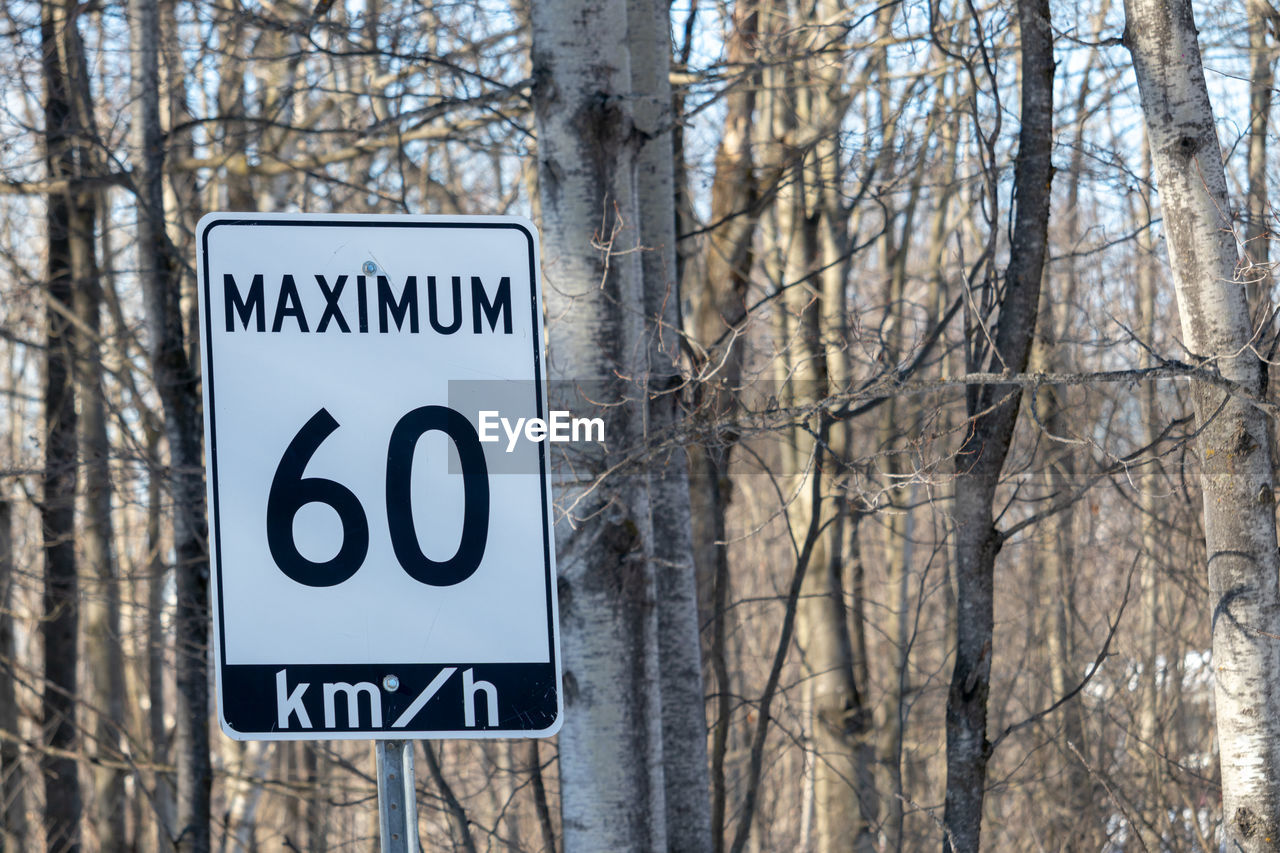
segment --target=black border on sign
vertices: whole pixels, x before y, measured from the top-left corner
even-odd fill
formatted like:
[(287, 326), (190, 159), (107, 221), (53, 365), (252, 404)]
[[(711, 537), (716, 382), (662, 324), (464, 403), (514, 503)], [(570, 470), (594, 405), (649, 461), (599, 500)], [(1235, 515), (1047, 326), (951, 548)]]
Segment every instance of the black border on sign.
[[(546, 442), (538, 443), (540, 472), (545, 601), (549, 661), (497, 665), (475, 664), (476, 670), (526, 667), (550, 669), (555, 683), (548, 686), (545, 669), (536, 680), (542, 689), (554, 690), (554, 716), (550, 721), (518, 715), (520, 721), (536, 725), (512, 728), (479, 727), (404, 731), (397, 729), (309, 729), (290, 732), (260, 730), (244, 731), (233, 728), (223, 714), (226, 661), (219, 495), (218, 487), (210, 265), (207, 235), (220, 225), (245, 226), (345, 227), (507, 230), (519, 231), (526, 238), (536, 409), (537, 418), (545, 418), (540, 305), (540, 282), (535, 236), (521, 220), (493, 221), (500, 217), (475, 217), (483, 221), (460, 219), (391, 219), (330, 217), (324, 214), (271, 217), (212, 213), (200, 222), (200, 290), (203, 301), (204, 335), (204, 358), (201, 364), (209, 426), (205, 450), (208, 459), (211, 530), (216, 556), (211, 582), (217, 584), (216, 645), (217, 699), (220, 725), (230, 737), (241, 740), (437, 739), (456, 738), (549, 737), (557, 733), (563, 718), (563, 710), (555, 600), (555, 583), (549, 512), (550, 493)], [(388, 666), (423, 669), (424, 665), (349, 664), (309, 665), (284, 663), (273, 665), (235, 665), (260, 677), (259, 669), (291, 668), (312, 673), (331, 668), (338, 679), (367, 669), (369, 675)], [(424, 667), (436, 671), (449, 664), (431, 664)]]

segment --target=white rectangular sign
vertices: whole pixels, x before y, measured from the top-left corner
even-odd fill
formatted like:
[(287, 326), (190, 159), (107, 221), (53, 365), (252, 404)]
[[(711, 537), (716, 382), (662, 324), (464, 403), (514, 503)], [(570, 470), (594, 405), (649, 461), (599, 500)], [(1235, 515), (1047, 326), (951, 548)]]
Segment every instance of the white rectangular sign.
[(534, 226), (520, 218), (212, 213), (198, 224), (198, 257), (216, 664), (221, 726), (231, 737), (248, 739), (415, 738), (554, 734), (561, 709), (554, 558), (545, 444), (527, 446), (525, 465), (513, 465), (499, 444), (478, 441), (478, 409), (500, 407), (507, 417), (545, 417), (537, 238)]

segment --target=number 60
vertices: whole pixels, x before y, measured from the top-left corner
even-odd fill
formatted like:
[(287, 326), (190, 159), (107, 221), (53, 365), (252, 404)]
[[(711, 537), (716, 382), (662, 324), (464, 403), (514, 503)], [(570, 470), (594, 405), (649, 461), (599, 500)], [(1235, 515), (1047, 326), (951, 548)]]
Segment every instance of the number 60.
[[(388, 529), (396, 558), (407, 574), (423, 584), (442, 587), (459, 584), (477, 571), (486, 547), (490, 510), (489, 478), (484, 454), (474, 427), (461, 413), (443, 406), (425, 406), (410, 411), (395, 424), (388, 446), (386, 474), (386, 500)], [(291, 579), (307, 586), (330, 587), (348, 580), (362, 566), (369, 547), (369, 527), (366, 513), (357, 496), (345, 486), (327, 478), (302, 476), (317, 448), (340, 425), (324, 407), (310, 418), (289, 443), (273, 476), (267, 501), (266, 524), (269, 549), (277, 566)], [(433, 430), (444, 432), (456, 445), (463, 473), (465, 500), (461, 540), (454, 556), (444, 561), (433, 561), (422, 552), (414, 526), (410, 485), (415, 450), (419, 437)], [(301, 555), (293, 536), (293, 521), (299, 509), (312, 502), (327, 505), (338, 514), (343, 530), (342, 544), (335, 556), (320, 563)]]

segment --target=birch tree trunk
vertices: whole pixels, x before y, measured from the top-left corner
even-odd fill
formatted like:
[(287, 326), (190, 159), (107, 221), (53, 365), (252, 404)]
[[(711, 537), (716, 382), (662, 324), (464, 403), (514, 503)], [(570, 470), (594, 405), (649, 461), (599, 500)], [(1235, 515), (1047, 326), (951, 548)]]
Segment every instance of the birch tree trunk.
[[(1003, 541), (994, 524), (992, 502), (1012, 437), (1021, 399), (1020, 388), (989, 385), (969, 391), (970, 431), (957, 456), (955, 487), (955, 572), (957, 584), (956, 655), (946, 708), (947, 774), (944, 820), (944, 850), (978, 853), (990, 745), (986, 734), (994, 619), (994, 563)], [(1021, 372), (1028, 363), (1046, 254), (1050, 197), (1054, 59), (1048, 0), (1018, 0), (1022, 68), (1021, 125), (1015, 168), (1015, 218), (1009, 262), (988, 369)]]
[(1262, 392), (1262, 370), (1254, 348), (1245, 283), (1237, 275), (1238, 252), (1230, 222), (1226, 183), (1190, 0), (1126, 0), (1125, 40), (1134, 61), (1158, 187), (1184, 345), (1241, 390), (1231, 394), (1205, 382), (1194, 384), (1212, 623), (1212, 653), (1226, 846), (1248, 853), (1280, 850), (1280, 684), (1274, 676), (1280, 666), (1280, 608), (1273, 472), (1267, 418), (1246, 396)]
[[(658, 613), (658, 648), (661, 688), (665, 819), (668, 849), (674, 853), (709, 851), (712, 847), (706, 726), (700, 647), (697, 582), (694, 569), (689, 464), (682, 447), (653, 459), (649, 481)], [(641, 241), (650, 429), (660, 434), (681, 422), (679, 290), (677, 286), (675, 185), (667, 5), (651, 0), (627, 0), (635, 126), (641, 140), (636, 153), (636, 189)]]
[(633, 472), (616, 476), (589, 489), (582, 487), (618, 460), (618, 449), (636, 447), (642, 437), (645, 401), (617, 377), (643, 377), (648, 352), (643, 327), (644, 292), (637, 229), (639, 218), (635, 188), (635, 131), (627, 11), (625, 0), (552, 0), (532, 4), (534, 99), (537, 127), (546, 309), (550, 328), (549, 365), (551, 409), (581, 410), (587, 401), (577, 395), (583, 381), (613, 404), (604, 411), (608, 451), (563, 444), (574, 452), (556, 460), (559, 508), (556, 526), (566, 711), (560, 738), (560, 771), (565, 851), (656, 850), (666, 848), (662, 762), (662, 709), (658, 655), (652, 532), (647, 477)]

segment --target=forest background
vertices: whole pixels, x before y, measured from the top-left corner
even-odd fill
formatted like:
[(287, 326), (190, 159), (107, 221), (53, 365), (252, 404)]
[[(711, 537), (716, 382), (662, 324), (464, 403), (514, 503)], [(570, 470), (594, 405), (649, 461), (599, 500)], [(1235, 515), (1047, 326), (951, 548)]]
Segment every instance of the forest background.
[(236, 743), (210, 730), (207, 574), (194, 261), (195, 222), (208, 210), (525, 215), (541, 226), (551, 378), (612, 377), (611, 448), (556, 491), (567, 696), (566, 729), (556, 741), (422, 742), (418, 819), (425, 849), (482, 850), (1206, 850), (1274, 850), (1280, 840), (1280, 634), (1268, 363), (1275, 351), (1269, 186), (1276, 176), (1271, 105), (1280, 17), (1268, 1), (1047, 3), (1034, 0), (734, 0), (425, 3), (418, 0), (130, 0), (13, 0), (0, 7), (0, 393), (0, 850), (369, 850), (378, 844), (371, 749), (360, 743)]

